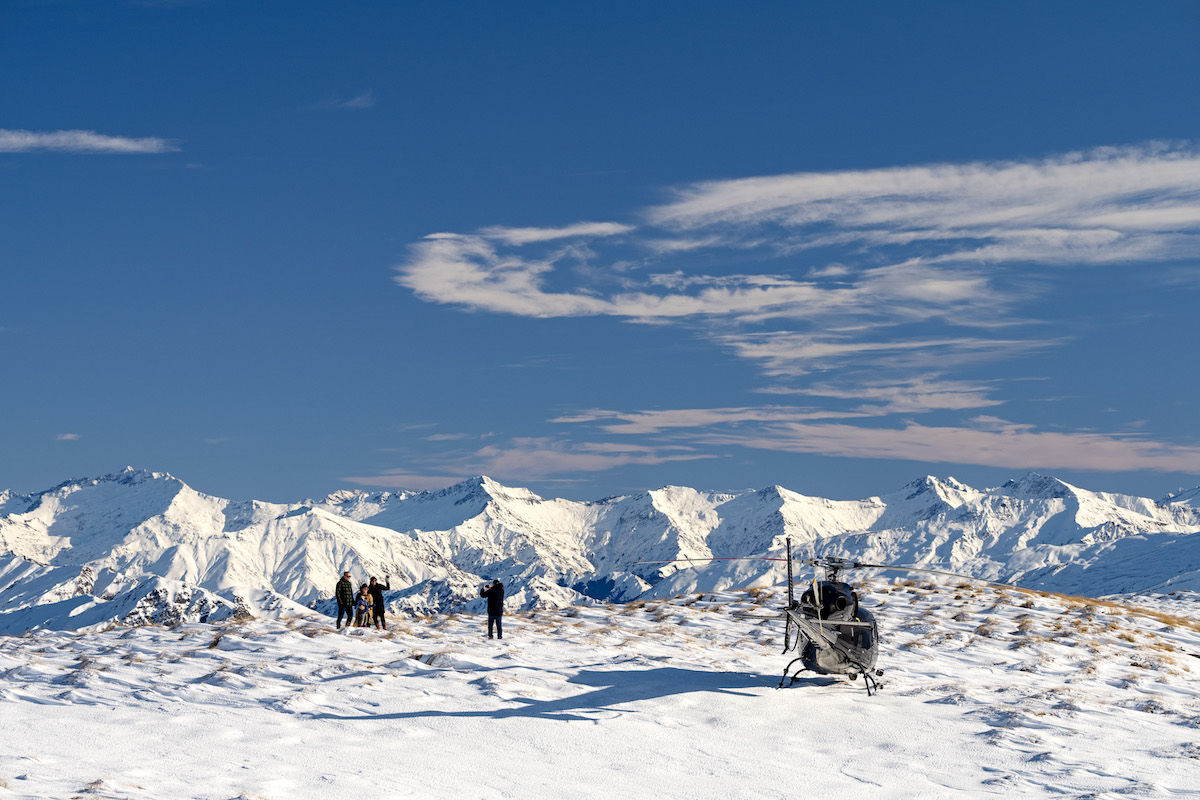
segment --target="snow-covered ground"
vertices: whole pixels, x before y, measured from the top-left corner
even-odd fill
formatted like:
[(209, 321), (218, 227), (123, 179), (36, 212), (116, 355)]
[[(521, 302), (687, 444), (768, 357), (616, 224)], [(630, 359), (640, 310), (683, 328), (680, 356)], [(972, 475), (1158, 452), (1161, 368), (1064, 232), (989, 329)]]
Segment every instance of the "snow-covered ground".
[(87, 632), (41, 630), (0, 638), (0, 800), (19, 798), (635, 798), (1194, 797), (1200, 784), (1200, 704), (1195, 691), (1200, 665), (1200, 598), (1189, 593), (1101, 602), (972, 586), (875, 580), (859, 587), (881, 622), (883, 689), (870, 698), (859, 683), (810, 675), (779, 691), (782, 625), (736, 617), (779, 607), (783, 591), (729, 592), (623, 605), (566, 608), (510, 615), (502, 642), (485, 639), (482, 617), (448, 615), (394, 622), (388, 633), (365, 629), (339, 632), (321, 615)]

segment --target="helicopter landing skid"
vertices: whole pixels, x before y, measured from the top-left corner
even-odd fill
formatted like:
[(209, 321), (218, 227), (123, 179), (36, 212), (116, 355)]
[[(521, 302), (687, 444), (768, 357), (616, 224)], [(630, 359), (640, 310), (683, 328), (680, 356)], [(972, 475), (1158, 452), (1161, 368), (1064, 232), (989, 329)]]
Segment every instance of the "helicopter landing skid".
[[(881, 684), (876, 680), (876, 676), (882, 676), (882, 670), (878, 670), (873, 673), (869, 671), (863, 671), (862, 676), (869, 697), (878, 692)], [(855, 676), (851, 674), (850, 679), (855, 681)]]
[[(860, 673), (847, 673), (851, 682), (856, 681), (861, 673), (869, 698), (878, 692), (882, 685), (876, 678), (883, 675), (883, 670), (864, 670)], [(784, 682), (788, 680), (792, 665), (801, 660), (801, 657), (791, 660), (785, 669), (777, 688), (784, 688)], [(793, 686), (802, 672), (809, 671), (807, 666), (803, 666), (792, 675), (788, 687)]]
[[(789, 662), (787, 666), (786, 666), (778, 686), (777, 688), (783, 688), (784, 681), (787, 680), (792, 665), (801, 660), (802, 658), (798, 657)], [(807, 671), (807, 667), (802, 666), (791, 678), (791, 682), (789, 683), (789, 687), (794, 684), (801, 672)]]

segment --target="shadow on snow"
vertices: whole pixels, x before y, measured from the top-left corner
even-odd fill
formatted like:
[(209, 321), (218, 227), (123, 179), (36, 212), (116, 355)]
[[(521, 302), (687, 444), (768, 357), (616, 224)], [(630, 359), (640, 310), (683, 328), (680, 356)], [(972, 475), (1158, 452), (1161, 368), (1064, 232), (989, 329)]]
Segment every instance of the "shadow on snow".
[(710, 692), (746, 696), (755, 696), (749, 689), (774, 688), (778, 680), (765, 675), (734, 672), (713, 672), (666, 667), (643, 670), (582, 670), (566, 682), (592, 688), (580, 694), (551, 700), (516, 698), (505, 701), (506, 707), (490, 710), (423, 710), (385, 714), (344, 715), (322, 713), (308, 715), (313, 718), (347, 720), (357, 719), (394, 720), (444, 717), (501, 719), (516, 717), (553, 719), (563, 721), (582, 720), (595, 721), (595, 717), (582, 715), (606, 711), (637, 713), (632, 709), (615, 707), (676, 695)]

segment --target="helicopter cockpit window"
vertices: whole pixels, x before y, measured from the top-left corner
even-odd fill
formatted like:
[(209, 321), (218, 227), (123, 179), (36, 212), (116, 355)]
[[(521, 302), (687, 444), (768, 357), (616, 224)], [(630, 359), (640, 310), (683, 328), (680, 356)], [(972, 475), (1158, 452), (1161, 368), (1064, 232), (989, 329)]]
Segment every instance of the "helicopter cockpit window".
[[(853, 593), (843, 584), (824, 581), (817, 584), (820, 597), (819, 614), (823, 617), (843, 616), (848, 612), (852, 614), (857, 611), (857, 603)], [(812, 588), (802, 595), (801, 604), (815, 610), (818, 608)]]

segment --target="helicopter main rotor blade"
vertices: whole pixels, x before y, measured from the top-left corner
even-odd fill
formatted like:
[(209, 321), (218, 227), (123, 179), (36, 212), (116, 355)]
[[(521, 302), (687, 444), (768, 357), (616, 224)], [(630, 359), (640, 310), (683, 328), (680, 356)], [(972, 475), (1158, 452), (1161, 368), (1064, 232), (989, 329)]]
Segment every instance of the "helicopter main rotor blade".
[(853, 567), (860, 568), (870, 568), (897, 571), (906, 571), (932, 574), (953, 577), (998, 587), (1014, 589), (1024, 591), (1034, 591), (1013, 584), (983, 579), (963, 574), (906, 565), (886, 565), (855, 562)]
[(856, 620), (815, 620), (818, 625), (829, 627), (871, 627), (872, 623)]
[(745, 560), (764, 561), (784, 561), (788, 560), (784, 558), (762, 557), (696, 557), (694, 558), (655, 560), (629, 562), (633, 564), (684, 563), (718, 561), (741, 561)]

